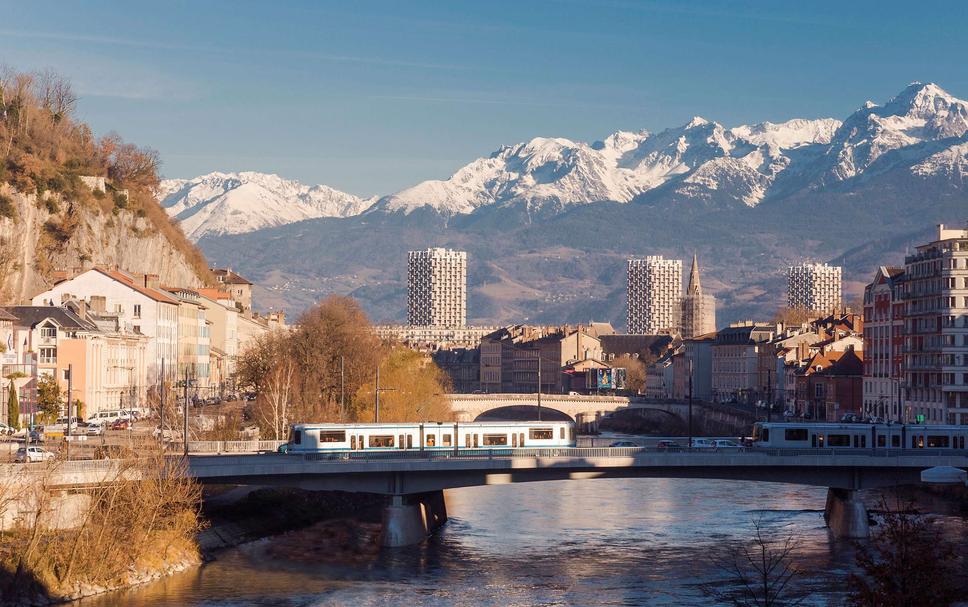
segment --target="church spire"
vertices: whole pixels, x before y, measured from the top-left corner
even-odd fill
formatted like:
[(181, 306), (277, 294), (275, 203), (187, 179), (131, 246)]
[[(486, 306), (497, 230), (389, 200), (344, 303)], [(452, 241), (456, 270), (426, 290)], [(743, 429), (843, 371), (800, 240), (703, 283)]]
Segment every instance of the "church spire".
[(688, 295), (698, 295), (702, 293), (697, 256), (694, 252), (692, 264), (690, 273), (689, 284), (687, 292)]

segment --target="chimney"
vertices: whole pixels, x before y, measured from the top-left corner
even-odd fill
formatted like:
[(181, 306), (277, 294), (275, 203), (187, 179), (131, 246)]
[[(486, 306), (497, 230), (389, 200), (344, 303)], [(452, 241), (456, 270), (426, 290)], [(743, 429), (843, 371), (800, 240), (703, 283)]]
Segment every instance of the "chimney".
[(90, 311), (103, 315), (106, 311), (106, 296), (90, 296), (89, 307)]
[(86, 320), (88, 317), (89, 310), (87, 301), (80, 299), (76, 301), (78, 309), (77, 313), (79, 317)]
[(151, 289), (159, 289), (159, 276), (155, 274), (144, 274), (144, 287)]

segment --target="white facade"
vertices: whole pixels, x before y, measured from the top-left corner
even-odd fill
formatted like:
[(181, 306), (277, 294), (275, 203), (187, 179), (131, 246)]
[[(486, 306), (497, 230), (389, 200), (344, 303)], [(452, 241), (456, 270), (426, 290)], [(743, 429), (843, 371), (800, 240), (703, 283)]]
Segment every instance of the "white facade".
[(682, 260), (665, 259), (661, 256), (647, 256), (649, 257), (628, 260), (627, 273), (628, 329), (629, 334), (657, 334), (678, 332), (681, 320)]
[(841, 307), (842, 295), (842, 268), (838, 266), (830, 266), (826, 264), (810, 263), (788, 267), (787, 277), (788, 281), (788, 307), (828, 313), (837, 310)]
[(464, 327), (466, 323), (466, 252), (439, 248), (432, 248), (425, 251), (410, 251), (408, 259), (408, 324), (413, 326), (454, 327)]
[(60, 305), (62, 301), (71, 299), (87, 301), (92, 310), (97, 310), (102, 302), (106, 312), (117, 315), (125, 330), (149, 337), (146, 356), (148, 362), (147, 381), (152, 384), (159, 380), (163, 359), (167, 367), (167, 374), (173, 370), (178, 356), (178, 301), (154, 287), (144, 285), (147, 280), (118, 271), (106, 271), (99, 269), (91, 269), (58, 284), (32, 298), (32, 305)]

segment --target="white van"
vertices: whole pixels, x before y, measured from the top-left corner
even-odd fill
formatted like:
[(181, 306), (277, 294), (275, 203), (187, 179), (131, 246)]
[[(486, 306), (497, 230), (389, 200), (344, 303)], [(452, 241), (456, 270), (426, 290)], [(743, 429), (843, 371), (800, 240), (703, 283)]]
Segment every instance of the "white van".
[(100, 425), (109, 425), (120, 419), (132, 420), (132, 416), (128, 411), (118, 410), (105, 410), (99, 412), (89, 420), (89, 424)]

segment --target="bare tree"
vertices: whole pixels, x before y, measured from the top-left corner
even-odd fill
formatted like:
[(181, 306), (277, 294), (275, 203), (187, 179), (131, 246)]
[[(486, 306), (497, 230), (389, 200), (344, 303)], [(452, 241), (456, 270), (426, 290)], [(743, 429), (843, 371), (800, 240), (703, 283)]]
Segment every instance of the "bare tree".
[(294, 367), (291, 361), (286, 360), (275, 366), (270, 373), (265, 385), (265, 389), (259, 396), (260, 401), (258, 405), (260, 424), (263, 428), (269, 428), (275, 440), (280, 440), (286, 436), (288, 427), (290, 400)]
[(158, 186), (158, 173), (160, 166), (160, 157), (157, 151), (146, 147), (141, 148), (129, 143), (120, 143), (114, 147), (108, 172), (110, 178), (119, 184), (140, 186), (152, 189)]
[(798, 539), (793, 533), (777, 539), (768, 536), (761, 517), (752, 522), (754, 534), (750, 543), (737, 547), (717, 560), (717, 566), (730, 577), (725, 585), (720, 581), (703, 584), (702, 589), (708, 596), (720, 602), (740, 607), (791, 607), (803, 603), (803, 598), (791, 597), (790, 583), (801, 573), (792, 562)]
[(36, 78), (37, 96), (43, 108), (48, 111), (54, 124), (58, 124), (70, 116), (76, 105), (77, 97), (74, 93), (69, 80), (48, 69), (38, 74)]

